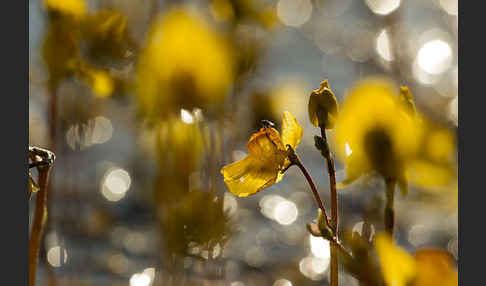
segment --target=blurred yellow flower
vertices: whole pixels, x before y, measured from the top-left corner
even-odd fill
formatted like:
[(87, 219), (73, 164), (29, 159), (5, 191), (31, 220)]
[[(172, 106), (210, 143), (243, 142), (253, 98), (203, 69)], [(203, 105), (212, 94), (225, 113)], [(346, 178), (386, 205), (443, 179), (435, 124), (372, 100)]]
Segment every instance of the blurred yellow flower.
[(114, 83), (108, 72), (101, 70), (96, 70), (91, 73), (92, 85), (93, 90), (96, 95), (100, 97), (107, 97), (111, 95), (114, 89)]
[(391, 82), (382, 79), (369, 79), (360, 82), (352, 88), (342, 105), (336, 125), (337, 155), (346, 162), (347, 179), (342, 184), (350, 183), (363, 174), (375, 171), (387, 179), (392, 179), (397, 181), (403, 194), (407, 192), (407, 164), (417, 154), (420, 140), (421, 132), (420, 126), (415, 119), (408, 111), (407, 107), (399, 100), (397, 89)]
[(309, 118), (312, 124), (317, 127), (320, 127), (321, 125), (327, 129), (333, 129), (338, 115), (338, 103), (336, 98), (329, 86), (328, 80), (325, 80), (320, 83), (320, 88), (312, 91), (309, 101), (308, 108)]
[(441, 190), (445, 187), (454, 185), (454, 182), (457, 178), (457, 171), (455, 167), (455, 154), (457, 154), (455, 135), (447, 128), (424, 118), (421, 121), (424, 131), (420, 146), (420, 152), (415, 160), (410, 163), (409, 179), (411, 183), (431, 191)]
[(398, 246), (394, 245), (392, 239), (388, 234), (381, 233), (375, 236), (375, 246), (380, 263), (384, 279), (386, 285), (393, 286), (405, 286), (414, 279), (417, 272), (417, 266), (412, 256)]
[(151, 116), (162, 116), (171, 109), (201, 107), (222, 102), (232, 85), (234, 74), (234, 59), (229, 43), (214, 30), (200, 15), (180, 9), (175, 9), (163, 15), (153, 23), (149, 35), (147, 44), (139, 60), (137, 79), (137, 94), (142, 111)]
[(244, 22), (255, 22), (270, 30), (276, 27), (278, 23), (278, 17), (277, 17), (275, 5), (265, 5), (262, 1), (250, 0), (210, 0), (210, 11), (213, 17), (217, 21)]
[(453, 264), (453, 261), (450, 255), (444, 251), (432, 249), (422, 249), (414, 253), (414, 256), (418, 270), (416, 278), (413, 285), (416, 286), (433, 286), (437, 285), (446, 286), (458, 286), (458, 273)]
[(408, 285), (417, 286), (429, 286), (440, 285), (447, 286), (458, 285), (458, 274), (453, 264), (453, 261), (450, 255), (444, 251), (432, 249), (423, 249), (416, 251), (413, 256), (400, 247), (394, 244), (389, 235), (382, 233), (375, 236), (375, 246), (380, 263), (385, 283), (390, 286), (404, 286)]
[(303, 130), (293, 115), (286, 110), (283, 115), (282, 132), (282, 137), (277, 130), (272, 127), (263, 127), (256, 133), (252, 135), (247, 145), (249, 155), (238, 161), (225, 166), (220, 170), (224, 177), (224, 181), (231, 192), (235, 195), (241, 197), (246, 197), (254, 194), (282, 180), (284, 174), (280, 172), (290, 165), (290, 161), (288, 158), (289, 152), (286, 146), (288, 144), (294, 149), (298, 146), (303, 134)]
[(77, 18), (85, 16), (87, 8), (84, 0), (44, 0), (43, 2), (45, 7), (49, 10), (58, 12), (62, 14), (69, 15)]

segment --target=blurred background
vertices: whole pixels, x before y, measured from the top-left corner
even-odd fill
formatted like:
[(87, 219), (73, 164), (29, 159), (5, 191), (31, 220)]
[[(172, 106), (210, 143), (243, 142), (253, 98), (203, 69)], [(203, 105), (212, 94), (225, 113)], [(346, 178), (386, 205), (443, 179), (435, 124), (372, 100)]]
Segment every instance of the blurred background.
[[(329, 184), (324, 161), (314, 146), (313, 136), (320, 133), (308, 120), (307, 107), (309, 94), (326, 78), (340, 103), (353, 83), (369, 76), (384, 76), (410, 88), (420, 111), (455, 138), (458, 124), (458, 0), (278, 0), (255, 1), (247, 0), (169, 1), (151, 0), (29, 0), (29, 144), (53, 150), (57, 156), (51, 175), (48, 205), (49, 214), (39, 260), (38, 285), (228, 285), (232, 286), (255, 285), (329, 285), (329, 244), (322, 239), (311, 237), (304, 225), (317, 217), (317, 207), (303, 177), (296, 168), (291, 168), (283, 181), (249, 198), (237, 198), (227, 190), (220, 172), (221, 167), (246, 155), (246, 142), (261, 127), (261, 119), (272, 120), (280, 131), (283, 110), (291, 111), (305, 130), (297, 152), (316, 183), (325, 205), (329, 209)], [(453, 179), (440, 186), (411, 185), (408, 196), (396, 195), (396, 242), (411, 252), (422, 247), (445, 249), (458, 260), (457, 190), (457, 153), (455, 145), (449, 163), (453, 171)], [(373, 215), (382, 211), (384, 182), (377, 178), (366, 178), (339, 191), (340, 227), (342, 231), (360, 231), (366, 216), (372, 224), (373, 234), (383, 230), (381, 218)], [(358, 279), (341, 270), (340, 285), (359, 285)], [(336, 160), (337, 182), (345, 178), (343, 162)], [(36, 196), (29, 203), (31, 226)]]

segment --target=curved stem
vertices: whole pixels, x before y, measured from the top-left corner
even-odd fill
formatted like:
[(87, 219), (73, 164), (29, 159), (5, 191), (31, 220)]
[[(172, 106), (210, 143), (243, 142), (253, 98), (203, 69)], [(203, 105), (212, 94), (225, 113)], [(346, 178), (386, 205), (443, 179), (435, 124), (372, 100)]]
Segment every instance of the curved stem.
[(320, 198), (319, 194), (311, 177), (306, 169), (297, 157), (295, 155), (296, 159), (293, 163), (298, 166), (307, 180), (317, 203), (319, 208), (320, 208), (327, 223), (329, 220), (322, 202)]
[[(336, 238), (338, 238), (338, 201), (337, 196), (335, 170), (334, 163), (332, 155), (329, 151), (325, 129), (322, 125), (321, 128), (321, 136), (323, 140), (326, 145), (327, 153), (325, 157), (326, 158), (328, 174), (329, 178), (330, 185), (331, 205), (331, 227), (335, 234)], [(338, 286), (338, 248), (343, 246), (335, 242), (331, 242), (331, 277), (330, 281), (332, 286)]]

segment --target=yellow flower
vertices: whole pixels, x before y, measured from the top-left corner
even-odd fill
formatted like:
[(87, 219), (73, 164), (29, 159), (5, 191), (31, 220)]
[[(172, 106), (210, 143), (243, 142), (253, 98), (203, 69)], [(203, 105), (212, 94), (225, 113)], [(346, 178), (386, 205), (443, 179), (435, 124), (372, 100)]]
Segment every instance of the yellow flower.
[(228, 42), (215, 31), (200, 15), (180, 9), (175, 9), (157, 19), (152, 25), (149, 35), (147, 44), (140, 58), (137, 79), (137, 94), (142, 111), (149, 115), (163, 116), (170, 109), (201, 107), (222, 102), (231, 87), (234, 75), (234, 62), (233, 55)]
[(375, 246), (380, 263), (383, 276), (386, 285), (393, 286), (404, 286), (408, 285), (417, 286), (429, 286), (440, 285), (449, 286), (458, 285), (458, 274), (453, 264), (451, 256), (444, 251), (432, 249), (423, 249), (416, 251), (413, 256), (400, 247), (394, 244), (390, 236), (386, 234), (382, 233), (376, 236), (375, 241)]
[(98, 71), (93, 74), (93, 89), (96, 94), (100, 97), (106, 97), (110, 96), (113, 91), (114, 88), (114, 84), (111, 78), (107, 72), (103, 71)]
[(410, 182), (429, 191), (442, 190), (446, 187), (453, 185), (457, 178), (457, 171), (454, 164), (456, 151), (456, 139), (452, 132), (447, 128), (424, 118), (421, 121), (424, 131), (420, 146), (420, 152), (415, 160), (411, 162), (409, 176)]
[(414, 286), (432, 286), (436, 285), (449, 286), (458, 286), (458, 274), (453, 265), (452, 257), (444, 251), (432, 249), (422, 249), (414, 253), (414, 256), (418, 270)]
[(221, 171), (224, 177), (224, 181), (231, 192), (235, 195), (241, 197), (246, 197), (254, 194), (282, 180), (284, 174), (280, 172), (290, 165), (290, 161), (288, 158), (289, 153), (286, 147), (288, 143), (294, 150), (300, 142), (303, 134), (303, 130), (293, 115), (286, 110), (283, 115), (282, 132), (282, 137), (277, 130), (271, 127), (266, 127), (262, 128), (256, 133), (252, 135), (247, 145), (249, 155), (238, 161), (225, 166)]
[(328, 80), (323, 80), (320, 85), (320, 88), (316, 90), (313, 90), (309, 99), (308, 110), (310, 120), (313, 125), (317, 127), (323, 126), (327, 129), (333, 129), (338, 115), (338, 103), (336, 98), (329, 86)]
[(347, 179), (342, 184), (350, 183), (363, 174), (375, 171), (387, 179), (393, 179), (397, 181), (403, 193), (407, 193), (407, 163), (417, 154), (421, 132), (420, 126), (404, 104), (399, 100), (398, 89), (391, 83), (383, 79), (370, 79), (360, 82), (352, 88), (341, 107), (336, 129), (337, 155), (346, 162)]
[(70, 15), (77, 18), (85, 16), (86, 12), (86, 5), (84, 1), (82, 0), (44, 0), (43, 2), (45, 7), (50, 10), (52, 11), (56, 11), (66, 15)]
[(405, 286), (414, 279), (417, 272), (417, 266), (412, 256), (399, 247), (393, 244), (391, 237), (387, 234), (382, 233), (375, 236), (375, 246), (380, 263), (384, 279), (386, 285), (393, 286)]

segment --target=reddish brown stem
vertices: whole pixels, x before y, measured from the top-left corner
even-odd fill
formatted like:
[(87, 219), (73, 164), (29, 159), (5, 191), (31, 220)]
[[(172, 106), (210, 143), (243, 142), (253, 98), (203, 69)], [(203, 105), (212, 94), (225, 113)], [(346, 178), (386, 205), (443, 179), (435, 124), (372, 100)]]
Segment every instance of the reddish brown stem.
[[(336, 185), (336, 180), (334, 163), (332, 155), (329, 151), (329, 148), (326, 135), (325, 128), (321, 126), (321, 136), (326, 145), (327, 151), (326, 161), (330, 185), (331, 205), (331, 227), (337, 239), (338, 239), (338, 203)], [(330, 271), (331, 275), (331, 286), (338, 286), (338, 250), (339, 246), (335, 242), (331, 242), (331, 267)]]
[(316, 187), (315, 186), (311, 177), (304, 166), (303, 165), (300, 161), (301, 160), (295, 160), (297, 161), (293, 163), (298, 166), (307, 180), (314, 196), (319, 208), (321, 209), (326, 222), (328, 221), (328, 217)]

